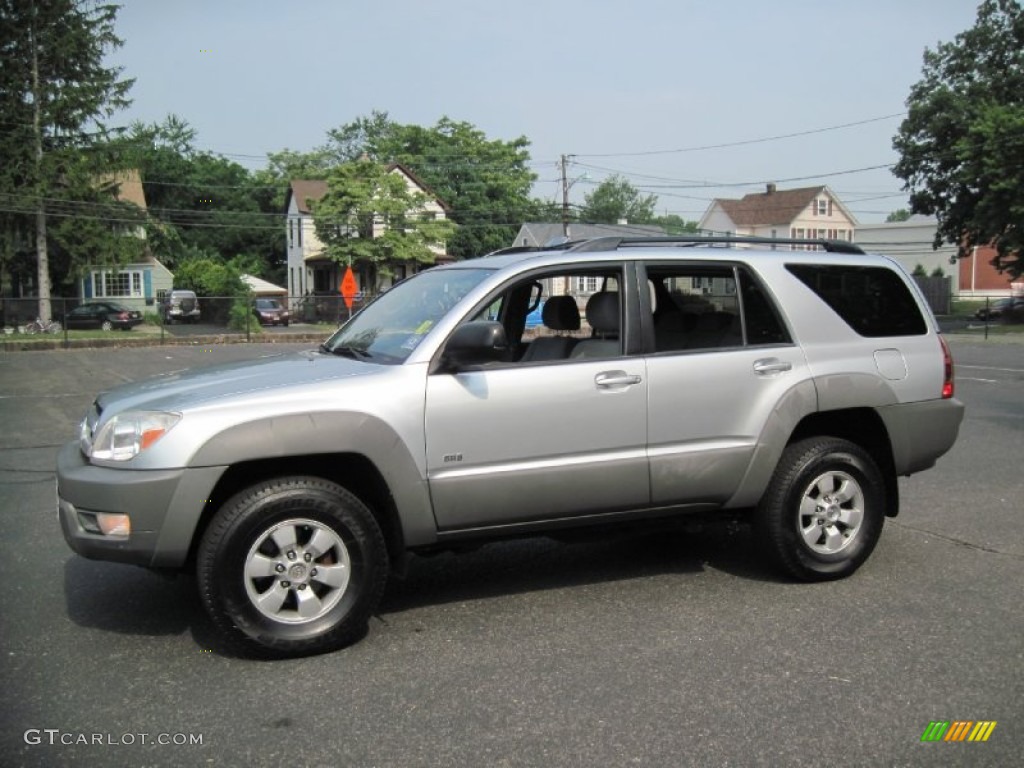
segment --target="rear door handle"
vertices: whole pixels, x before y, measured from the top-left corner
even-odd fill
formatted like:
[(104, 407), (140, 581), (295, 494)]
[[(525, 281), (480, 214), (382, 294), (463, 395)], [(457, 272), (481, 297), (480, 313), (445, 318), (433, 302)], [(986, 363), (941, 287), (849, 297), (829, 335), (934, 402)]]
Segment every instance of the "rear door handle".
[(781, 373), (792, 370), (792, 363), (780, 360), (777, 358), (767, 358), (754, 361), (753, 368), (756, 374), (763, 375), (769, 375)]
[(640, 383), (642, 379), (640, 375), (632, 375), (628, 374), (624, 371), (617, 370), (603, 372), (596, 375), (594, 380), (596, 385), (601, 388), (605, 388), (624, 387)]

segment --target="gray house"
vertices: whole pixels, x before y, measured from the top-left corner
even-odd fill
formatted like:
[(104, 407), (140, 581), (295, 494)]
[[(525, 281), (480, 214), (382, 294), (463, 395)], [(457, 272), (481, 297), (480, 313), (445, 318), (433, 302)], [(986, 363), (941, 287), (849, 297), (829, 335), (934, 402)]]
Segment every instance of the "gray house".
[[(633, 237), (666, 236), (665, 228), (656, 225), (606, 224), (588, 224), (571, 222), (569, 226), (569, 239), (574, 240), (598, 237)], [(534, 222), (522, 224), (511, 246), (541, 247), (559, 241), (564, 237), (562, 223), (541, 223)]]

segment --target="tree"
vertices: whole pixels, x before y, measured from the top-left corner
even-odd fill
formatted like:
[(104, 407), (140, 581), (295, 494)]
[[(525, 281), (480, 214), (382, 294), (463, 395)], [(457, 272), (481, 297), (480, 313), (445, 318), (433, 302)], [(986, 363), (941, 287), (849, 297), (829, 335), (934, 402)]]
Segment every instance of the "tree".
[(260, 259), (255, 274), (271, 277), (276, 269), (283, 271), (284, 231), (280, 218), (286, 183), (254, 175), (237, 163), (194, 148), (195, 130), (179, 117), (170, 114), (162, 123), (134, 123), (126, 138), (112, 145), (122, 162), (140, 170), (150, 216), (149, 237), (152, 250), (168, 267), (175, 268), (180, 261), (194, 257), (194, 248), (215, 259), (229, 260), (245, 254)]
[(986, 0), (979, 6), (975, 25), (949, 42), (925, 51), (922, 79), (913, 86), (907, 100), (908, 114), (893, 142), (901, 158), (892, 170), (909, 191), (912, 212), (937, 215), (939, 224), (934, 244), (936, 248), (943, 242), (959, 245), (961, 256), (975, 246), (993, 244), (997, 251), (995, 266), (1016, 276), (1024, 273), (1021, 251), (1024, 246), (1024, 36), (1024, 11), (1016, 0)]
[(668, 235), (672, 235), (695, 234), (699, 232), (699, 221), (686, 220), (676, 214), (667, 214), (656, 218), (651, 223), (659, 225), (663, 227)]
[[(28, 237), (34, 245), (40, 318), (49, 320), (51, 296), (49, 219), (75, 217), (98, 219), (97, 208), (87, 208), (96, 197), (99, 165), (89, 151), (98, 147), (108, 134), (102, 121), (129, 103), (127, 95), (133, 81), (120, 78), (121, 69), (103, 66), (105, 55), (123, 42), (113, 33), (117, 7), (69, 0), (0, 0), (0, 113), (5, 117), (0, 138), (0, 190), (17, 190), (17, 204), (3, 206), (16, 211), (5, 216), (4, 229)], [(90, 257), (77, 246), (71, 255), (81, 259)], [(9, 204), (16, 194), (9, 191), (4, 198)], [(86, 204), (69, 208), (68, 202)]]
[(886, 216), (885, 223), (895, 223), (908, 221), (911, 215), (912, 215), (909, 210), (901, 208), (891, 212)]
[(599, 184), (591, 193), (585, 195), (584, 203), (579, 215), (580, 222), (614, 224), (624, 220), (632, 224), (650, 224), (655, 218), (655, 208), (657, 204), (657, 197), (653, 194), (644, 196), (624, 178), (618, 175), (613, 175)]
[(524, 135), (510, 141), (488, 139), (485, 134), (470, 123), (443, 117), (432, 127), (397, 124), (384, 112), (376, 111), (328, 133), (329, 141), (326, 149), (336, 163), (350, 162), (365, 157), (380, 163), (397, 162), (408, 168), (451, 209), (450, 218), (460, 226), (447, 245), (448, 253), (456, 258), (474, 257), (510, 245), (521, 222), (534, 217), (539, 204), (530, 197), (535, 175), (530, 169), (529, 141)]
[(326, 255), (340, 264), (367, 263), (385, 274), (393, 262), (433, 263), (437, 256), (430, 246), (437, 247), (453, 234), (454, 226), (450, 221), (436, 219), (424, 212), (430, 197), (410, 188), (402, 174), (388, 171), (388, 167), (369, 160), (361, 160), (336, 166), (327, 177), (328, 191), (314, 206), (314, 224), (318, 238), (324, 243)]

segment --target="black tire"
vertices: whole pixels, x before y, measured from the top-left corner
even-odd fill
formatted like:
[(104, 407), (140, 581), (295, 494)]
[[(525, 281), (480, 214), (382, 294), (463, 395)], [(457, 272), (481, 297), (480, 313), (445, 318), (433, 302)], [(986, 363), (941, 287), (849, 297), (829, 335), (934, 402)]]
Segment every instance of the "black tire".
[(854, 573), (873, 551), (882, 530), (885, 514), (885, 480), (873, 459), (863, 448), (849, 441), (828, 437), (814, 437), (795, 442), (786, 448), (758, 508), (757, 523), (765, 554), (773, 564), (795, 578), (806, 581), (822, 581), (842, 578)]
[[(389, 560), (383, 536), (371, 511), (355, 496), (335, 483), (320, 478), (299, 476), (274, 479), (251, 486), (229, 499), (204, 532), (197, 554), (197, 574), (201, 600), (214, 623), (234, 648), (248, 655), (279, 658), (330, 652), (361, 638), (386, 586)], [(294, 543), (279, 547), (279, 541)]]
[(282, 322), (283, 327), (288, 327), (289, 325), (289, 320), (288, 322), (287, 320)]

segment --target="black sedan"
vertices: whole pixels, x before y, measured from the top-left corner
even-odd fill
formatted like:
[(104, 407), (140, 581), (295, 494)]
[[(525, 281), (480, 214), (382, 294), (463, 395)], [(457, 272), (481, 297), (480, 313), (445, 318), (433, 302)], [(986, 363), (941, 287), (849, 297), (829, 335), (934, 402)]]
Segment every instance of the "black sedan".
[(65, 326), (69, 329), (93, 329), (110, 330), (116, 328), (126, 331), (143, 322), (142, 313), (115, 302), (105, 301), (98, 301), (84, 304), (74, 309), (65, 316)]
[(1009, 320), (1020, 319), (1024, 319), (1024, 297), (1010, 297), (1008, 298), (1002, 298), (991, 302), (988, 306), (978, 309), (975, 314), (976, 318), (982, 320), (1005, 319)]

